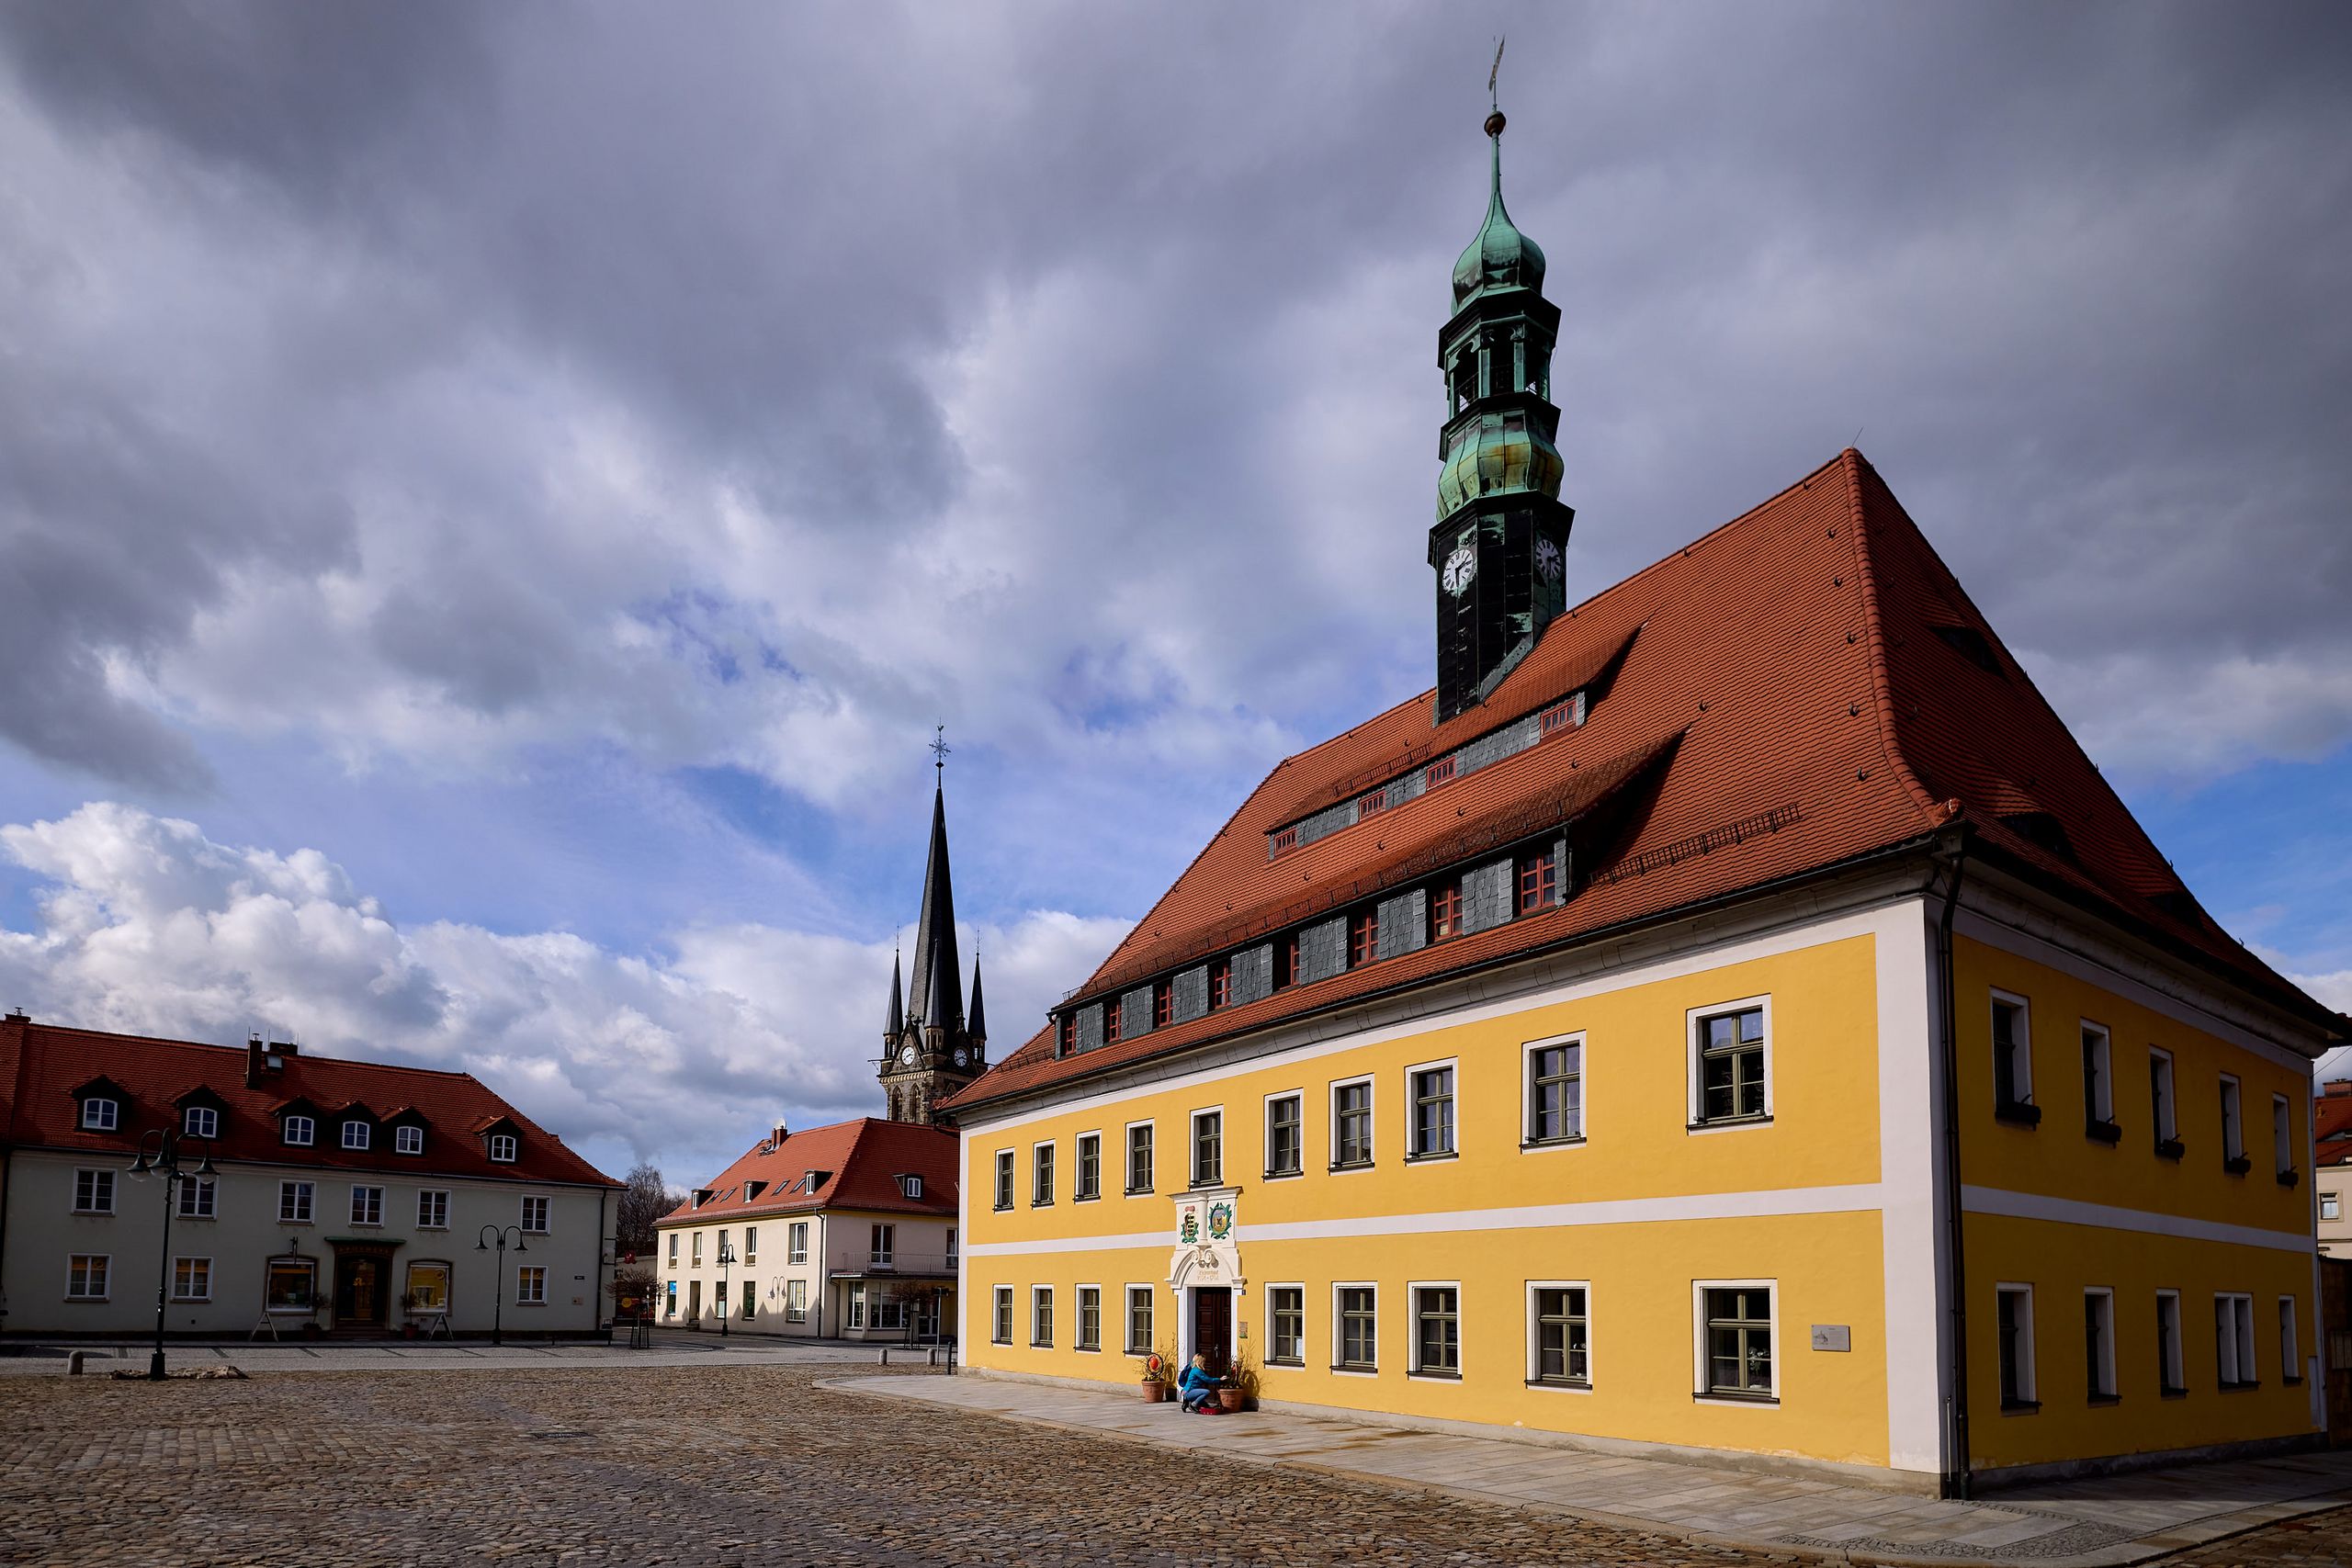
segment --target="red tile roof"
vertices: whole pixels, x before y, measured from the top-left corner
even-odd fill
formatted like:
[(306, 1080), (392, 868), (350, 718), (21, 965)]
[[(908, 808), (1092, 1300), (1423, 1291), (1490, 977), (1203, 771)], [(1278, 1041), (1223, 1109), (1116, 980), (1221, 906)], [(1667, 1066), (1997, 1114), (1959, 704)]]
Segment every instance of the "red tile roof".
[(2324, 1084), (2315, 1102), (2315, 1125), (2316, 1162), (2323, 1166), (2352, 1164), (2352, 1080), (2333, 1080)]
[[(2125, 921), (2315, 1023), (2341, 1033), (2348, 1022), (2301, 994), (2207, 918), (1860, 452), (1849, 449), (1789, 490), (1560, 616), (1484, 704), (1433, 728), (1430, 692), (1278, 764), (1077, 994), (1088, 998), (1197, 961), (1200, 955), (1478, 852), (1484, 825), (1565, 821), (1622, 786), (1635, 818), (1608, 844), (1577, 842), (1577, 886), (1562, 907), (1070, 1057), (1056, 1058), (1049, 1027), (947, 1102), (964, 1108), (1254, 1028), (1284, 1017), (1566, 942), (1896, 848), (1961, 823), (2007, 863)], [(1276, 858), (1267, 856), (1270, 831), (1603, 680), (1584, 724)]]
[[(0, 1080), (6, 1140), (12, 1145), (101, 1152), (128, 1160), (147, 1130), (179, 1124), (179, 1103), (198, 1088), (210, 1090), (223, 1109), (213, 1156), (352, 1171), (415, 1172), (508, 1180), (618, 1186), (469, 1074), (297, 1054), (251, 1089), (246, 1086), (247, 1049), (35, 1023), (13, 1018), (0, 1021)], [(312, 1147), (288, 1146), (280, 1141), (277, 1112), (295, 1100), (306, 1100), (324, 1114), (361, 1106), (380, 1121), (398, 1110), (412, 1110), (424, 1118), (427, 1132), (423, 1156), (398, 1156), (381, 1134), (369, 1151), (345, 1151), (323, 1123)], [(130, 1097), (116, 1132), (84, 1132), (73, 1090), (101, 1076)], [(503, 1119), (511, 1122), (519, 1141), (514, 1163), (492, 1163), (476, 1130)]]
[[(698, 1208), (690, 1201), (662, 1218), (659, 1224), (808, 1212), (821, 1209), (854, 1209), (954, 1216), (959, 1207), (956, 1134), (929, 1125), (862, 1118), (854, 1121), (789, 1133), (781, 1143), (763, 1139), (701, 1190), (712, 1193)], [(910, 1174), (922, 1179), (922, 1198), (906, 1198), (897, 1178)], [(802, 1189), (811, 1170), (825, 1173), (812, 1192)], [(763, 1184), (755, 1197), (747, 1192), (752, 1182)]]

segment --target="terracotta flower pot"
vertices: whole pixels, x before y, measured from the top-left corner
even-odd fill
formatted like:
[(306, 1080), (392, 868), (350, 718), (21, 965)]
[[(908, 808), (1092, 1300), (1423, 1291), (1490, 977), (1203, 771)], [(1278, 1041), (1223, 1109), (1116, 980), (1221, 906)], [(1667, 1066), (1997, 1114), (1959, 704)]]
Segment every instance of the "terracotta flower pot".
[(1244, 1391), (1238, 1386), (1227, 1386), (1217, 1389), (1217, 1395), (1220, 1407), (1225, 1413), (1234, 1413), (1241, 1410), (1244, 1399)]
[(1167, 1396), (1167, 1386), (1162, 1382), (1155, 1379), (1145, 1379), (1140, 1385), (1142, 1400), (1147, 1403), (1163, 1403)]

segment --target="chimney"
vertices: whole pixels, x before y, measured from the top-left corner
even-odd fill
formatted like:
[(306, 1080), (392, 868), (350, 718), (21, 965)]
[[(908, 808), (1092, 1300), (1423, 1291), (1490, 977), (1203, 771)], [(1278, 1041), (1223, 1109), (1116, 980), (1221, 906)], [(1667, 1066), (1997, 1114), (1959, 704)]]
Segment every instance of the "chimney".
[(2323, 1089), (2324, 1097), (2331, 1099), (2345, 1097), (2352, 1097), (2352, 1079), (2337, 1079), (2325, 1082)]
[(11, 1009), (5, 1016), (0, 1016), (0, 1022), (17, 1024), (29, 1023), (29, 1015), (19, 1007)]
[(781, 1146), (788, 1136), (788, 1129), (786, 1120), (780, 1116), (774, 1122), (772, 1136), (775, 1145)]
[(263, 1081), (266, 1053), (262, 1035), (257, 1032), (250, 1032), (246, 1047), (244, 1080), (247, 1089), (258, 1088)]

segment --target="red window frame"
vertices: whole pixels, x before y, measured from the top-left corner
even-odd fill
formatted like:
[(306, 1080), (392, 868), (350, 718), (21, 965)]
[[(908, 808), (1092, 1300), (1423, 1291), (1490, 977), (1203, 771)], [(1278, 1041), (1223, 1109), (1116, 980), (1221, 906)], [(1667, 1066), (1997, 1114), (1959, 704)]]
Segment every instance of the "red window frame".
[(1104, 1032), (1104, 1043), (1115, 1043), (1122, 1038), (1122, 1003), (1120, 998), (1114, 998), (1103, 1004)]
[(1278, 854), (1295, 847), (1297, 840), (1297, 829), (1295, 825), (1280, 830), (1272, 836), (1272, 852)]
[(1358, 911), (1351, 916), (1349, 923), (1349, 963), (1351, 969), (1372, 962), (1378, 956), (1379, 917), (1376, 907)]
[(1360, 798), (1358, 805), (1358, 820), (1384, 811), (1386, 805), (1386, 785), (1368, 793)]
[(1432, 942), (1447, 940), (1462, 934), (1463, 908), (1462, 885), (1458, 878), (1432, 886), (1428, 895), (1429, 941)]
[(1298, 932), (1293, 932), (1281, 939), (1280, 950), (1276, 955), (1277, 960), (1274, 988), (1283, 989), (1296, 984), (1298, 979), (1301, 936)]
[(1521, 913), (1531, 913), (1557, 904), (1557, 858), (1555, 850), (1547, 849), (1521, 858), (1518, 863), (1518, 908)]
[(1576, 697), (1572, 696), (1555, 703), (1543, 710), (1539, 723), (1539, 736), (1547, 736), (1560, 729), (1572, 727), (1575, 721)]
[(1172, 1008), (1172, 982), (1164, 979), (1153, 982), (1153, 1005), (1155, 1027), (1167, 1027), (1173, 1021)]
[(1213, 961), (1209, 967), (1208, 981), (1208, 1005), (1212, 1010), (1230, 1006), (1232, 987), (1231, 959), (1225, 958)]
[(1074, 1013), (1065, 1013), (1060, 1021), (1059, 1032), (1059, 1042), (1062, 1055), (1075, 1054), (1077, 1043), (1076, 1017)]
[(1425, 771), (1424, 788), (1434, 788), (1453, 779), (1455, 775), (1457, 758), (1450, 755), (1430, 763)]

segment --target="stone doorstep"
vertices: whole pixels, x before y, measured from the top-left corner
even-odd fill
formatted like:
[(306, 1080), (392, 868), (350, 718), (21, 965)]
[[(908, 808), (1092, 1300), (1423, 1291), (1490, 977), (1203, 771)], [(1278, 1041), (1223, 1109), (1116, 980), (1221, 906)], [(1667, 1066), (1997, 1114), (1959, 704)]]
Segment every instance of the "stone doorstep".
[[(827, 1381), (820, 1385), (835, 1391), (926, 1401), (1053, 1430), (1112, 1433), (1249, 1463), (1286, 1467), (1360, 1483), (1453, 1496), (1490, 1506), (1525, 1508), (1711, 1547), (1804, 1559), (1903, 1568), (1984, 1568), (2006, 1562), (2064, 1568), (2122, 1568), (2237, 1535), (2288, 1517), (2352, 1503), (2352, 1461), (2339, 1468), (2306, 1454), (2257, 1462), (2288, 1464), (2316, 1482), (2342, 1478), (2342, 1485), (2296, 1497), (2272, 1497), (2063, 1555), (2030, 1551), (2003, 1555), (2003, 1545), (2026, 1546), (2078, 1528), (2120, 1531), (2132, 1527), (2098, 1517), (2097, 1482), (2070, 1479), (2064, 1497), (2018, 1496), (1982, 1503), (1927, 1499), (1825, 1481), (1799, 1480), (1815, 1490), (1809, 1498), (1783, 1496), (1723, 1513), (1721, 1523), (1699, 1524), (1653, 1513), (1655, 1498), (1642, 1499), (1643, 1512), (1529, 1495), (1518, 1484), (1495, 1487), (1301, 1457), (1289, 1442), (1279, 1451), (1206, 1441), (1216, 1436), (1280, 1439), (1284, 1430), (1268, 1420), (1219, 1429), (1202, 1423), (1202, 1442), (1175, 1438), (1170, 1427), (1125, 1419), (1111, 1407), (1117, 1395), (1042, 1386), (1038, 1392), (1083, 1403), (1069, 1416), (1038, 1414), (1034, 1396), (1000, 1406), (973, 1385), (984, 1380), (864, 1378)], [(1292, 1416), (1311, 1427), (1309, 1452), (1376, 1446), (1384, 1459), (1446, 1455), (1458, 1444), (1508, 1446), (1512, 1439), (1352, 1425), (1332, 1417)], [(1681, 1461), (1643, 1461), (1560, 1449), (1556, 1462), (1574, 1465), (1586, 1458), (1616, 1467), (1652, 1466), (1698, 1472), (1700, 1484), (1675, 1486), (1678, 1504), (1799, 1479), (1735, 1471), (1715, 1478)], [(1809, 1501), (1837, 1517), (1807, 1526), (1786, 1517), (1792, 1505)], [(1722, 1528), (1764, 1513), (1776, 1517), (1767, 1535)], [(1837, 1538), (1871, 1540), (1869, 1548), (1826, 1544)], [(2148, 1484), (2161, 1471), (2116, 1478)], [(1919, 1551), (1904, 1550), (1899, 1537), (1916, 1535)], [(1476, 1475), (1482, 1468), (1474, 1462), (1446, 1468)], [(1939, 1555), (1935, 1547), (1962, 1547), (1966, 1555)], [(1108, 1424), (1089, 1418), (1099, 1408), (1113, 1417)], [(1514, 1461), (1507, 1472), (1515, 1476), (1526, 1467)], [(1374, 1433), (1387, 1441), (1361, 1442)]]

